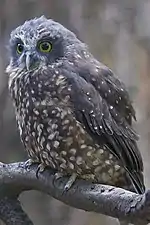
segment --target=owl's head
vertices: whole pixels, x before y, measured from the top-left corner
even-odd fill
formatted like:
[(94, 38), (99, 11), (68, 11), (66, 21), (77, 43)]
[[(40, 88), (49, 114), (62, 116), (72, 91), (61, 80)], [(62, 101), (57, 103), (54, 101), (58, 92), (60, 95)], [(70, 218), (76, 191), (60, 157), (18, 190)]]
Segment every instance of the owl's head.
[(60, 24), (50, 19), (46, 19), (43, 15), (42, 17), (33, 19), (25, 22), (24, 24), (16, 28), (11, 34), (9, 47), (10, 51), (10, 61), (9, 68), (14, 69), (18, 68), (20, 69), (31, 70), (41, 65), (48, 65), (60, 59), (66, 55), (69, 48), (69, 46), (73, 45), (80, 41), (76, 38), (75, 34), (70, 31), (64, 27)]

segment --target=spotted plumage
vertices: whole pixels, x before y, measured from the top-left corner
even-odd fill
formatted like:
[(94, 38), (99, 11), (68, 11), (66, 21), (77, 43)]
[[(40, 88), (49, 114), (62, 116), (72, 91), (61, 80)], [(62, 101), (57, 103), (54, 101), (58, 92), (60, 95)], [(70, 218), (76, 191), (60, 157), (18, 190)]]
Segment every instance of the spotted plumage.
[(75, 175), (73, 179), (77, 176), (95, 182), (113, 185), (129, 189), (140, 193), (144, 193), (143, 172), (143, 165), (141, 156), (136, 143), (138, 137), (132, 127), (132, 118), (135, 118), (135, 113), (127, 92), (124, 86), (114, 75), (111, 70), (95, 59), (89, 51), (87, 46), (83, 43), (70, 31), (58, 23), (44, 17), (40, 17), (26, 22), (17, 28), (11, 33), (10, 44), (10, 63), (6, 70), (9, 75), (9, 87), (16, 111), (16, 117), (20, 133), (21, 139), (27, 152), (32, 161), (38, 162), (44, 166), (48, 166), (55, 169), (60, 173), (70, 176)]

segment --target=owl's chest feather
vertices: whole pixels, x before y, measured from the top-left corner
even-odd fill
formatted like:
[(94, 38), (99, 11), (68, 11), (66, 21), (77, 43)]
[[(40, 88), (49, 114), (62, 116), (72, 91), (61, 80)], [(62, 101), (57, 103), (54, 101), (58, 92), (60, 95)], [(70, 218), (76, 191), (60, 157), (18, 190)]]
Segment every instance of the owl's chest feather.
[(70, 87), (66, 87), (65, 78), (61, 75), (55, 75), (50, 78), (43, 80), (39, 79), (39, 76), (33, 77), (23, 77), (14, 79), (11, 83), (10, 88), (11, 95), (14, 101), (16, 116), (18, 123), (21, 136), (24, 142), (30, 138), (26, 137), (34, 135), (38, 142), (40, 142), (41, 137), (44, 133), (45, 136), (50, 135), (56, 137), (57, 133), (55, 129), (57, 127), (59, 127), (59, 132), (65, 136), (64, 130), (63, 132), (62, 127), (67, 127), (68, 121), (74, 120), (72, 117), (72, 110), (69, 103), (70, 97), (69, 90), (70, 92)]

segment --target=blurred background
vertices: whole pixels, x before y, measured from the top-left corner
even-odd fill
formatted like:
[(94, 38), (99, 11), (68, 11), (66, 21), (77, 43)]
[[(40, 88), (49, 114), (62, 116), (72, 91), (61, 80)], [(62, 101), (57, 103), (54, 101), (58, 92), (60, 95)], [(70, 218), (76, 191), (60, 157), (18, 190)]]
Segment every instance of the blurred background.
[[(23, 150), (16, 127), (14, 112), (11, 100), (10, 100), (7, 88), (7, 77), (5, 73), (5, 67), (8, 62), (6, 45), (9, 38), (9, 34), (11, 30), (26, 20), (43, 14), (53, 19), (58, 21), (76, 33), (78, 37), (88, 44), (95, 57), (110, 67), (125, 83), (129, 91), (137, 113), (137, 122), (135, 126), (140, 135), (139, 146), (143, 156), (145, 171), (145, 178), (146, 188), (150, 187), (150, 176), (149, 178), (150, 166), (149, 162), (150, 160), (150, 105), (149, 101), (150, 95), (150, 77), (149, 73), (150, 69), (150, 0), (73, 0), (9, 0), (0, 0), (0, 161), (7, 162), (13, 162), (27, 159), (27, 155)], [(35, 225), (84, 225), (117, 224), (116, 220), (100, 215), (86, 212), (69, 207), (60, 202), (41, 193), (33, 191), (21, 195), (20, 199), (24, 208), (33, 221)]]

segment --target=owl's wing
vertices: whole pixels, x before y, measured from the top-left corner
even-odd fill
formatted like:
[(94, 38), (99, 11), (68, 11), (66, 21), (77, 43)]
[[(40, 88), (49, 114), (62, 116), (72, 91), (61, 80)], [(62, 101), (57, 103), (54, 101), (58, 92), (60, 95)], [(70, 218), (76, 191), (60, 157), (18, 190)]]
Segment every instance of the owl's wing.
[(144, 189), (142, 170), (143, 172), (143, 164), (141, 156), (137, 146), (136, 141), (138, 137), (134, 130), (132, 129), (131, 124), (131, 116), (135, 117), (134, 109), (131, 104), (127, 93), (123, 86), (117, 79), (113, 77), (113, 74), (107, 74), (107, 71), (103, 71), (106, 75), (99, 73), (95, 75), (88, 75), (85, 77), (83, 70), (77, 74), (73, 74), (68, 77), (70, 77), (69, 81), (72, 87), (71, 98), (75, 111), (77, 119), (84, 125), (89, 132), (98, 142), (102, 141), (107, 144), (112, 152), (122, 163), (127, 171), (134, 186), (136, 191), (139, 193), (143, 193), (145, 188)]

